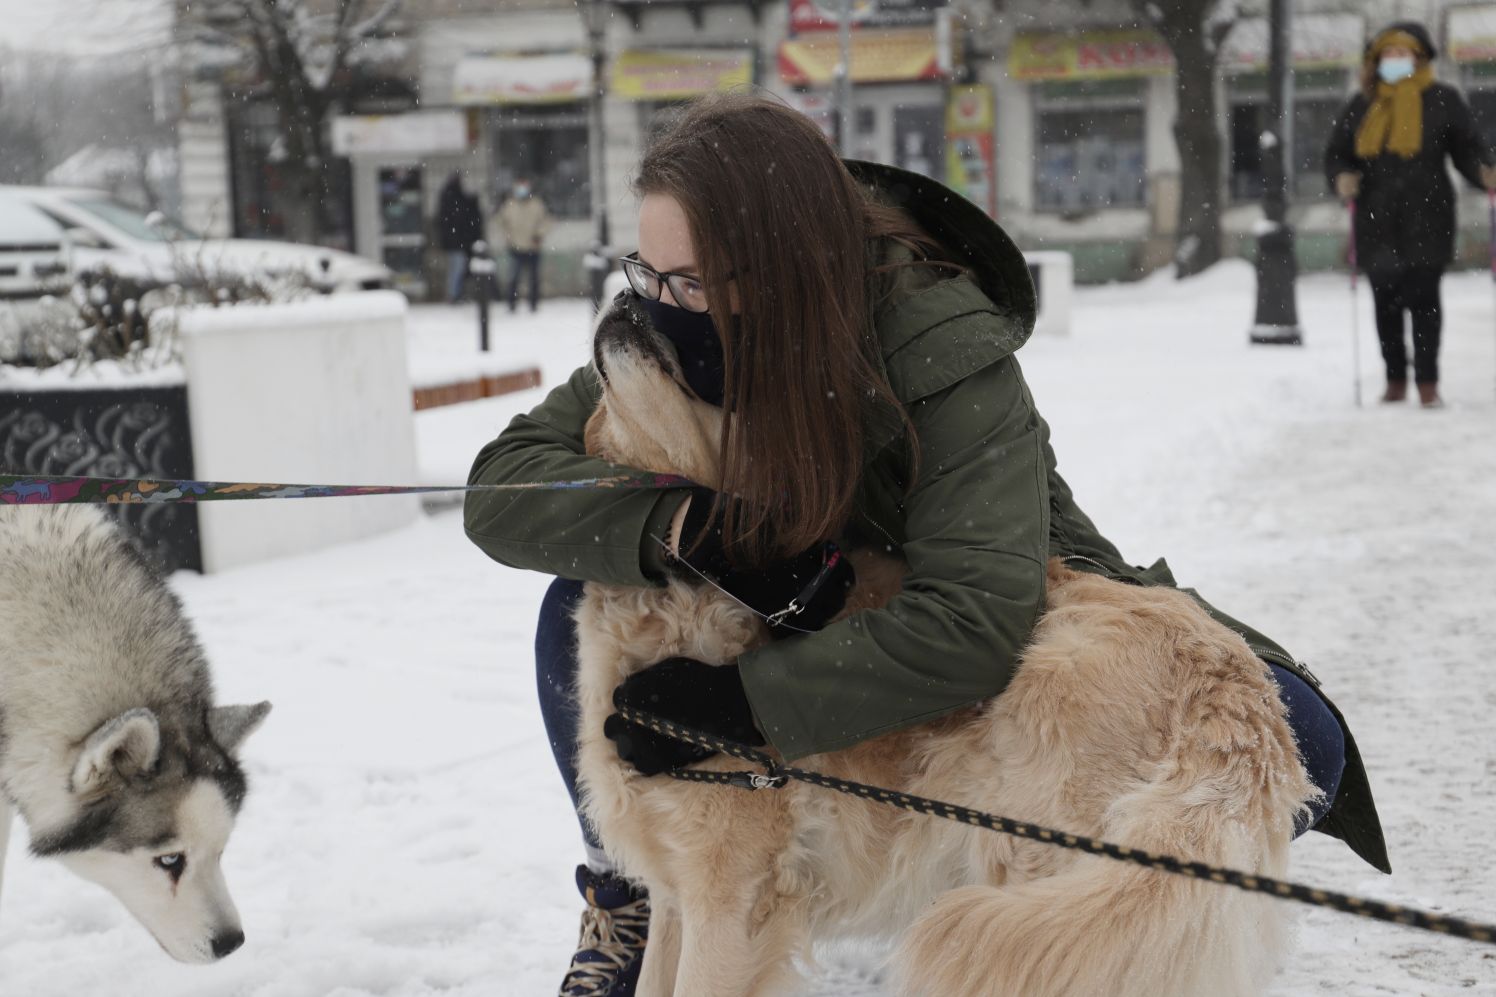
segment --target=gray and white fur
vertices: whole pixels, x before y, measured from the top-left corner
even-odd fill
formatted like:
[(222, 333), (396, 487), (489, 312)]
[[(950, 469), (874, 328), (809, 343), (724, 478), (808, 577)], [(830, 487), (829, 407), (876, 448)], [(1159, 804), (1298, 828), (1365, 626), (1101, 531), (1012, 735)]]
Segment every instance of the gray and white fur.
[(221, 871), (220, 858), (247, 789), (236, 751), (270, 710), (270, 704), (215, 707), (207, 662), (178, 600), (100, 509), (83, 505), (0, 506), (0, 873), (14, 811), (29, 828), (32, 854), (57, 859), (80, 876), (112, 892), (172, 957), (185, 962), (211, 962), (236, 950), (245, 938)]

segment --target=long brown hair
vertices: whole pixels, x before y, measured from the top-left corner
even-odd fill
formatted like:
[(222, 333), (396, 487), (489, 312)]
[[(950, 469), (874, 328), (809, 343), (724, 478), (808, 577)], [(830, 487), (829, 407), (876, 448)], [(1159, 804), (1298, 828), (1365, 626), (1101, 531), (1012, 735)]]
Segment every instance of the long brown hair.
[[(746, 564), (792, 555), (836, 535), (850, 519), (866, 459), (867, 425), (875, 409), (891, 408), (909, 432), (909, 424), (884, 374), (868, 296), (877, 262), (872, 255), (875, 240), (886, 235), (905, 243), (921, 257), (938, 256), (934, 243), (894, 209), (878, 204), (857, 184), (819, 129), (806, 117), (778, 101), (746, 92), (706, 96), (685, 107), (646, 152), (633, 185), (636, 195), (662, 194), (676, 199), (686, 216), (699, 272), (727, 356), (724, 407), (732, 412), (719, 442), (723, 492), (744, 501), (727, 505), (725, 535), (731, 557)], [(728, 316), (731, 288), (735, 289), (739, 315)]]

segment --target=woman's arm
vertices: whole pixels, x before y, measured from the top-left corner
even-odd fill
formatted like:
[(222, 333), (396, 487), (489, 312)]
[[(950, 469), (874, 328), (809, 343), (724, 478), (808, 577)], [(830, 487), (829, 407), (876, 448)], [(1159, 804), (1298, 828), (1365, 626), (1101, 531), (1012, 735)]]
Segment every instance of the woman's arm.
[(1049, 498), (1039, 421), (1016, 361), (1006, 357), (910, 407), (921, 449), (921, 478), (905, 505), (906, 540), (902, 552), (910, 567), (902, 591), (884, 608), (854, 615), (812, 635), (788, 639), (751, 651), (738, 659), (743, 681), (764, 736), (789, 759), (846, 746), (884, 732), (930, 719), (997, 694), (1006, 686), (1044, 603), (1049, 524)]
[(1446, 140), (1449, 155), (1455, 167), (1473, 186), (1485, 189), (1480, 167), (1493, 162), (1492, 153), (1479, 133), (1468, 105), (1458, 91), (1451, 87), (1439, 87), (1439, 94), (1445, 110), (1445, 119), (1447, 123)]
[[(578, 489), (467, 493), (463, 520), (468, 537), (489, 556), (503, 564), (570, 578), (624, 585), (649, 585), (663, 574), (663, 556), (652, 537), (665, 537), (671, 519), (688, 492), (678, 489)], [(480, 452), (469, 475), (469, 484), (502, 484), (575, 480), (618, 474), (628, 470), (585, 454), (583, 435), (586, 422), (597, 405), (600, 389), (591, 366), (578, 370), (531, 412), (514, 418), (506, 429)]]
[(1348, 102), (1337, 117), (1325, 149), (1324, 158), (1324, 171), (1329, 187), (1335, 191), (1337, 176), (1343, 173), (1359, 173), (1362, 169), (1362, 164), (1355, 154), (1355, 131), (1363, 115), (1366, 102), (1363, 96), (1357, 95)]

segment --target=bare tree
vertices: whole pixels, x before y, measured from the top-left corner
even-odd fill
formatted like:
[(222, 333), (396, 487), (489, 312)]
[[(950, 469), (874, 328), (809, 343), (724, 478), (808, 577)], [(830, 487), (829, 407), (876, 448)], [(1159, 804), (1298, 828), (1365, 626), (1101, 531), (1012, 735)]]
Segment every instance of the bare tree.
[(1215, 96), (1215, 84), (1222, 45), (1242, 14), (1237, 0), (1128, 0), (1135, 13), (1162, 36), (1174, 56), (1177, 112), (1173, 130), (1181, 164), (1179, 217), (1175, 252), (1176, 276), (1182, 278), (1196, 274), (1220, 260), (1222, 251), (1223, 143)]
[(194, 6), (191, 31), (201, 46), (219, 49), (215, 60), (222, 66), (226, 49), (237, 63), (239, 75), (250, 81), (245, 87), (226, 87), (226, 99), (243, 101), (266, 100), (274, 106), (283, 158), (279, 161), (288, 183), (291, 204), (285, 216), (294, 228), (288, 235), (300, 241), (318, 242), (327, 229), (330, 178), (329, 119), (347, 97), (348, 72), (353, 65), (399, 58), (404, 48), (393, 33), (400, 0), (214, 0)]

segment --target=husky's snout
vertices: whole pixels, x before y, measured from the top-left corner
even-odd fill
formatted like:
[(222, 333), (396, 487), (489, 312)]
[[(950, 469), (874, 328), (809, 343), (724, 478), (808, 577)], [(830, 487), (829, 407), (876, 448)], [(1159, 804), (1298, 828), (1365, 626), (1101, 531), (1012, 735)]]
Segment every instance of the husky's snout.
[(245, 936), (242, 930), (236, 929), (232, 931), (221, 933), (215, 936), (212, 942), (212, 952), (215, 960), (223, 958), (232, 953), (242, 946), (245, 940)]

